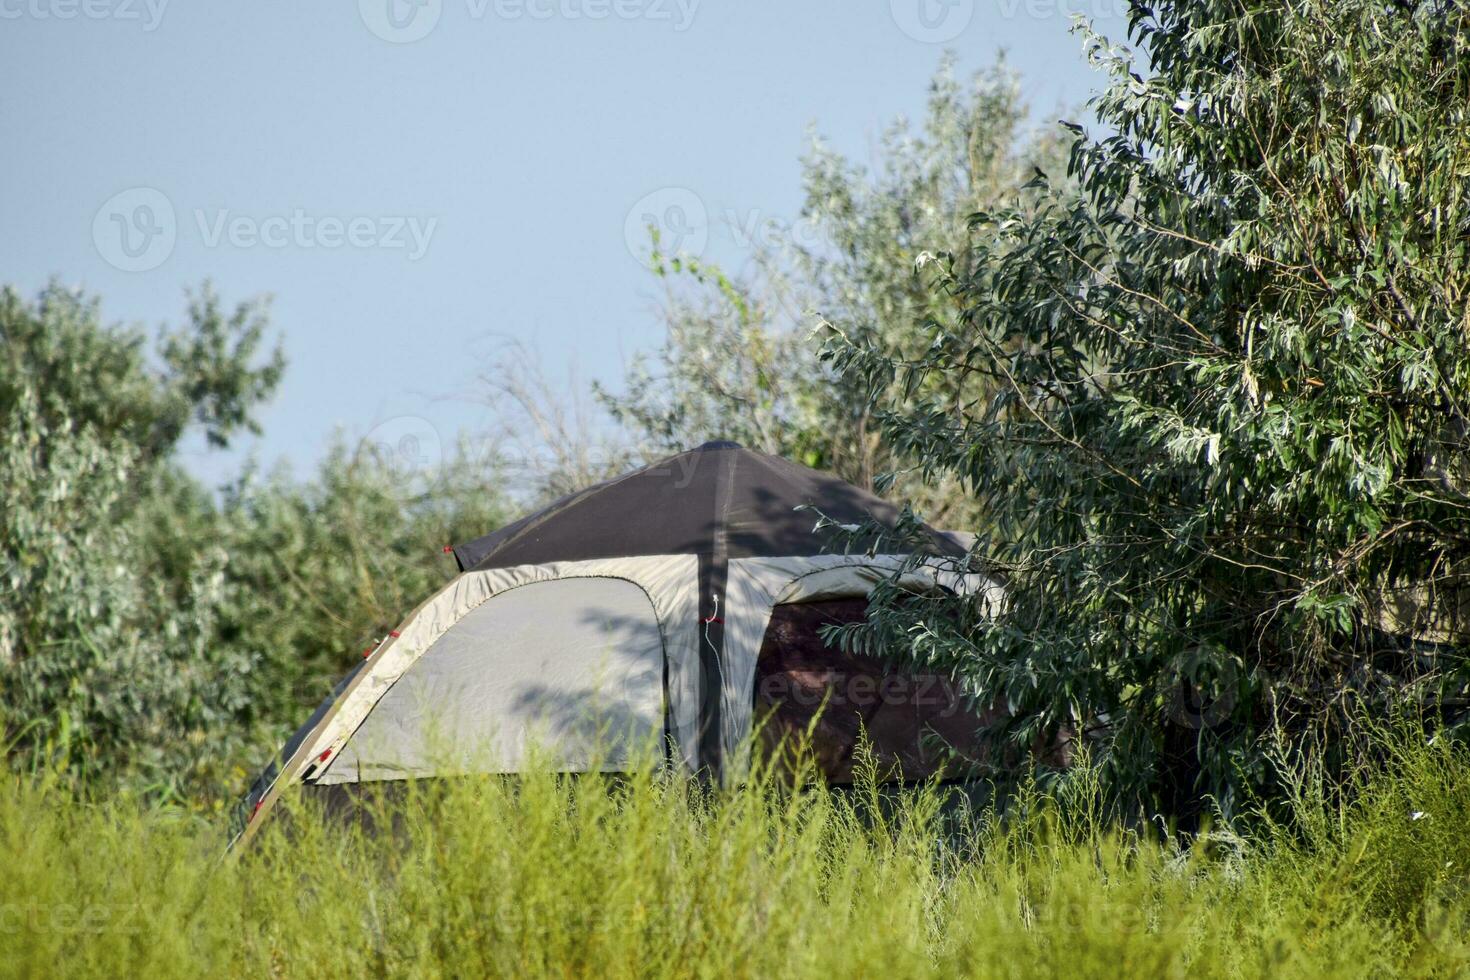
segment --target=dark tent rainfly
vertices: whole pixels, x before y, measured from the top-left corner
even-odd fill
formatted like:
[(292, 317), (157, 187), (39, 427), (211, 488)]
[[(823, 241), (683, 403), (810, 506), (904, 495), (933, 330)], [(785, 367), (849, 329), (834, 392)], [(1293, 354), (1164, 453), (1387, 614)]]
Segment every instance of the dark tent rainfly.
[[(569, 772), (627, 771), (646, 758), (645, 745), (661, 739), (671, 763), (718, 778), (738, 778), (748, 764), (749, 738), (757, 712), (772, 711), (773, 731), (803, 725), (820, 707), (828, 732), (851, 743), (858, 727), (899, 743), (888, 747), (894, 763), (912, 771), (926, 766), (918, 740), (934, 734), (960, 737), (969, 713), (951, 686), (908, 682), (876, 661), (842, 654), (824, 644), (817, 632), (824, 624), (860, 620), (868, 590), (903, 566), (906, 555), (857, 553), (817, 527), (819, 513), (840, 524), (861, 525), (873, 519), (891, 528), (898, 516), (894, 506), (837, 478), (730, 442), (712, 442), (576, 493), (481, 538), (453, 547), (461, 573), (409, 615), (338, 687), (289, 742), (247, 800), (248, 834), (285, 786), (300, 783), (316, 793), (355, 784), (478, 772), (515, 773), (533, 765)], [(926, 563), (905, 573), (914, 587), (999, 595), (994, 581), (953, 570), (964, 549), (954, 536), (924, 528)], [(830, 778), (843, 779), (850, 743), (818, 753)], [(840, 685), (860, 677), (860, 697)]]

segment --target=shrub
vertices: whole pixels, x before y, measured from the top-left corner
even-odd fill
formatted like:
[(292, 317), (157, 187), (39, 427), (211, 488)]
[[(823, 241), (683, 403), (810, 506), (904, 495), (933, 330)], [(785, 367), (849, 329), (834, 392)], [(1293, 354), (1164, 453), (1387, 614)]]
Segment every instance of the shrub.
[[(1132, 52), (1089, 33), (1086, 44), (1111, 81), (1094, 105), (1103, 136), (1077, 131), (1069, 171), (1081, 195), (1054, 195), (1040, 175), (1020, 206), (974, 215), (970, 252), (932, 257), (933, 286), (954, 308), (927, 320), (927, 345), (915, 355), (835, 323), (827, 356), (848, 380), (875, 393), (888, 441), (931, 477), (959, 480), (984, 514), (976, 558), (1008, 576), (1008, 605), (996, 620), (958, 631), (944, 609), (879, 617), (884, 636), (966, 676), (985, 697), (1002, 696), (1012, 711), (992, 734), (1025, 745), (1063, 730), (1081, 731), (1096, 746), (1115, 804), (1133, 812), (1197, 813), (1208, 801), (1228, 813), (1274, 784), (1265, 735), (1278, 729), (1321, 746), (1339, 768), (1356, 760), (1354, 718), (1409, 701), (1460, 726), (1467, 689), (1465, 617), (1470, 406), (1470, 9), (1454, 0), (1181, 1), (1131, 3)], [(955, 400), (944, 393), (962, 380), (994, 397)]]
[(88, 802), (49, 777), (8, 777), (0, 796), (0, 974), (135, 975), (817, 976), (1269, 976), (1456, 975), (1468, 967), (1470, 762), (1462, 748), (1399, 742), (1393, 768), (1364, 774), (1357, 801), (1325, 806), (1304, 787), (1299, 810), (1250, 839), (1212, 833), (1185, 850), (1146, 831), (1122, 832), (1102, 822), (1085, 778), (1056, 798), (1033, 791), (1015, 800), (1006, 816), (945, 805), (938, 787), (882, 795), (871, 783), (851, 793), (759, 783), (712, 795), (679, 780), (647, 775), (615, 781), (541, 774), (423, 784), (398, 801), (393, 830), (373, 833), (321, 817), (297, 799), (289, 821), (273, 819), (251, 849), (222, 861), (220, 830), (197, 817), (141, 806), (132, 798)]

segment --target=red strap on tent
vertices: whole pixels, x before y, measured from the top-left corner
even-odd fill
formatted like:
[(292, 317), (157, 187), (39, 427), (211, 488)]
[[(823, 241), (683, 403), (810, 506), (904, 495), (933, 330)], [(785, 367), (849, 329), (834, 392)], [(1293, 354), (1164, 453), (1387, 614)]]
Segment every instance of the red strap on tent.
[(263, 804), (263, 797), (255, 803), (251, 813), (250, 819), (253, 820), (260, 810)]
[(710, 616), (701, 621), (706, 624), (715, 623), (723, 625), (725, 620), (717, 616)]
[(329, 747), (318, 756), (318, 762), (325, 762), (330, 755), (332, 751), (330, 747)]
[[(381, 643), (380, 643), (368, 648), (363, 651), (363, 655), (364, 659), (368, 658)], [(391, 631), (388, 635), (389, 637), (398, 638), (401, 634), (397, 631)]]

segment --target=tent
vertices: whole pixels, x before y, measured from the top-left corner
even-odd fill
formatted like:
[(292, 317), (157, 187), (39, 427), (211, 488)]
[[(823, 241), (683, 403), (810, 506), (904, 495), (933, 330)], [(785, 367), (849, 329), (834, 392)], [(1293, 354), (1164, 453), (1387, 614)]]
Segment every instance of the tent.
[[(629, 770), (652, 741), (667, 747), (667, 762), (720, 779), (737, 778), (748, 764), (749, 737), (759, 705), (778, 709), (800, 700), (806, 713), (785, 711), (788, 728), (811, 716), (814, 693), (846, 710), (832, 680), (892, 671), (829, 650), (816, 633), (822, 624), (859, 618), (869, 589), (904, 566), (905, 558), (818, 528), (819, 514), (852, 530), (872, 519), (891, 528), (899, 515), (890, 504), (838, 478), (728, 442), (711, 442), (557, 501), (484, 537), (453, 547), (461, 573), (419, 606), (344, 679), (279, 754), (245, 802), (249, 834), (285, 786), (300, 783), (315, 791), (467, 772), (516, 772), (533, 765), (569, 772)], [(918, 738), (926, 713), (952, 718), (964, 709), (953, 689), (917, 708), (918, 697), (893, 696), (893, 684), (849, 700), (864, 724)], [(929, 557), (903, 574), (912, 587), (999, 594), (995, 582), (954, 568), (966, 549), (955, 537), (925, 528), (919, 552)]]

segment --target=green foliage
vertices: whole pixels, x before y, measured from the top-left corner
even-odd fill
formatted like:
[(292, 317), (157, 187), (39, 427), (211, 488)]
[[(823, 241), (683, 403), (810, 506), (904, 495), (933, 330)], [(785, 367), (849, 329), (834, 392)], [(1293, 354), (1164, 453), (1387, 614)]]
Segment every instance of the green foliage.
[(946, 805), (935, 787), (883, 797), (869, 784), (850, 794), (809, 787), (795, 793), (767, 783), (714, 795), (650, 774), (614, 781), (533, 773), (517, 780), (488, 777), (410, 787), (390, 832), (368, 833), (293, 801), (291, 821), (273, 819), (251, 850), (221, 861), (222, 840), (205, 821), (119, 799), (87, 805), (47, 778), (6, 778), (0, 794), (0, 975), (581, 976), (1243, 977), (1457, 976), (1470, 965), (1465, 926), (1470, 913), (1470, 762), (1461, 748), (1420, 743), (1395, 747), (1393, 772), (1363, 773), (1355, 804), (1325, 805), (1304, 773), (1291, 823), (1248, 838), (1207, 834), (1186, 850), (1145, 833), (1107, 829), (1084, 779), (1065, 797), (1025, 794), (1005, 818)]
[(97, 305), (53, 285), (31, 306), (9, 289), (0, 293), (0, 467), (6, 505), (0, 519), (0, 576), (6, 596), (0, 606), (0, 714), (7, 722), (6, 749), (23, 759), (56, 750), (86, 771), (156, 774), (170, 756), (224, 723), (246, 664), (240, 653), (207, 643), (227, 556), (204, 540), (189, 566), (169, 581), (161, 577), (140, 516), (146, 501), (175, 478), (166, 459), (193, 418), (213, 441), (223, 445), (235, 429), (250, 426), (250, 409), (274, 387), (283, 365), (278, 351), (261, 366), (252, 365), (265, 324), (257, 309), (246, 304), (227, 317), (208, 287), (189, 306), (190, 326), (161, 340), (162, 369), (149, 364), (138, 332), (99, 327)]
[[(1043, 732), (1073, 731), (1098, 747), (1115, 803), (1186, 812), (1206, 795), (1232, 813), (1246, 791), (1272, 791), (1264, 734), (1278, 729), (1322, 745), (1336, 767), (1353, 758), (1354, 710), (1416, 699), (1458, 723), (1465, 690), (1464, 591), (1470, 386), (1470, 13), (1456, 0), (1158, 3), (1131, 5), (1136, 54), (1088, 34), (1090, 53), (1112, 82), (1094, 106), (1103, 136), (1076, 131), (1069, 170), (1081, 196), (1061, 195), (1039, 176), (1025, 205), (975, 214), (968, 252), (942, 255), (931, 264), (932, 286), (958, 313), (928, 320), (921, 353), (837, 324), (827, 353), (844, 378), (874, 394), (889, 441), (930, 475), (960, 481), (988, 516), (976, 554), (1008, 576), (1008, 606), (998, 618), (960, 633), (934, 610), (886, 616), (879, 629), (1003, 697), (1013, 714), (994, 734), (1026, 744)], [(957, 401), (939, 394), (952, 379), (977, 377), (993, 398)]]
[(313, 480), (299, 483), (283, 475), (259, 482), (250, 473), (224, 491), (223, 502), (212, 517), (222, 545), (231, 557), (227, 573), (229, 596), (216, 631), (220, 641), (255, 652), (257, 675), (246, 717), (269, 726), (269, 738), (279, 745), (283, 723), (293, 729), (360, 657), (457, 572), (453, 558), (441, 552), (444, 545), (473, 538), (509, 520), (507, 496), (496, 491), (496, 474), (464, 452), (423, 473), (400, 474), (369, 450), (352, 451), (340, 445), (329, 454)]
[(207, 283), (188, 303), (188, 326), (161, 333), (157, 344), (160, 367), (149, 364), (143, 334), (133, 329), (100, 330), (98, 304), (54, 284), (42, 292), (33, 306), (8, 287), (0, 293), (0, 339), (4, 340), (4, 374), (0, 381), (0, 405), (33, 416), (31, 424), (52, 431), (87, 432), (103, 446), (132, 446), (150, 460), (170, 454), (190, 424), (200, 425), (212, 445), (226, 446), (235, 430), (259, 431), (249, 412), (274, 391), (284, 369), (284, 356), (278, 348), (260, 364), (255, 364), (268, 322), (263, 304), (241, 304), (230, 314), (221, 309), (219, 297)]
[(312, 481), (247, 473), (215, 495), (201, 487), (178, 466), (172, 451), (191, 430), (222, 446), (236, 430), (253, 428), (251, 411), (275, 387), (284, 366), (279, 351), (260, 357), (267, 322), (260, 307), (246, 304), (227, 315), (207, 286), (189, 305), (188, 326), (162, 335), (154, 362), (137, 332), (102, 325), (97, 304), (52, 286), (32, 305), (8, 290), (0, 294), (0, 583), (0, 710), (6, 753), (17, 767), (60, 766), (97, 785), (125, 785), (213, 804), (240, 792), (249, 770), (259, 766), (362, 653), (455, 571), (441, 547), (504, 522), (504, 500), (493, 474), (464, 451), (429, 470), (401, 473), (368, 449), (335, 449)]
[[(804, 163), (805, 204), (800, 220), (789, 226), (737, 227), (754, 251), (752, 270), (738, 278), (707, 262), (664, 253), (655, 236), (651, 264), (667, 289), (662, 312), (668, 339), (655, 356), (635, 361), (622, 395), (600, 392), (603, 401), (652, 454), (680, 451), (707, 439), (726, 438), (833, 472), (865, 488), (885, 490), (878, 477), (898, 464), (873, 422), (866, 389), (823, 367), (809, 338), (812, 309), (838, 315), (856, 331), (904, 350), (921, 350), (925, 342), (917, 324), (953, 303), (926, 288), (914, 265), (924, 250), (964, 248), (966, 214), (995, 205), (1041, 165), (1062, 159), (1059, 139), (1029, 135), (1020, 79), (1002, 63), (964, 84), (947, 58), (932, 81), (924, 123), (918, 132), (901, 119), (884, 132), (872, 172), (854, 164), (816, 137)], [(899, 487), (941, 521), (964, 521), (970, 503), (950, 485), (933, 486), (905, 477)]]

